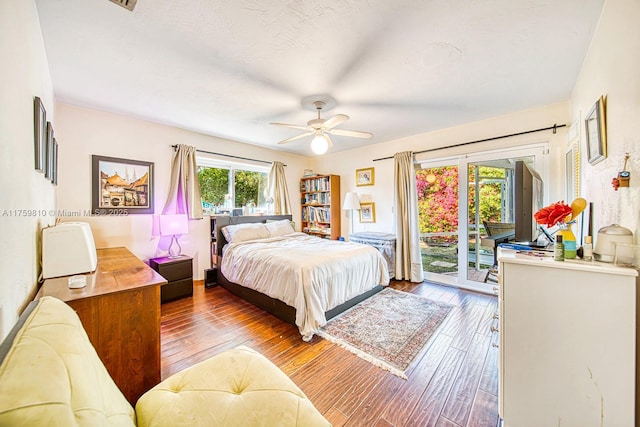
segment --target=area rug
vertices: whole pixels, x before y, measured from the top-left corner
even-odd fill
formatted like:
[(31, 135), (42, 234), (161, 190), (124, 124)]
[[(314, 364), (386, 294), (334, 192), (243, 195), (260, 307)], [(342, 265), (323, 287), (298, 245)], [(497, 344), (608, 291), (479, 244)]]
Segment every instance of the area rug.
[(427, 299), (423, 297), (389, 288), (385, 289), (329, 321), (317, 334), (339, 345), (368, 361), (402, 378), (407, 378), (405, 372), (428, 342), (430, 338), (452, 309), (451, 305)]

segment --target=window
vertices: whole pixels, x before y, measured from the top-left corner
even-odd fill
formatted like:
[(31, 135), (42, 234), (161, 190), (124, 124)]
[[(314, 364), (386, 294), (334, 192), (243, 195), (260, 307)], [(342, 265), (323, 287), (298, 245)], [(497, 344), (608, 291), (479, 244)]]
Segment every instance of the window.
[(225, 213), (240, 214), (246, 209), (251, 213), (267, 212), (267, 188), (269, 168), (223, 161), (202, 157), (197, 160), (200, 188), (203, 210), (205, 214)]

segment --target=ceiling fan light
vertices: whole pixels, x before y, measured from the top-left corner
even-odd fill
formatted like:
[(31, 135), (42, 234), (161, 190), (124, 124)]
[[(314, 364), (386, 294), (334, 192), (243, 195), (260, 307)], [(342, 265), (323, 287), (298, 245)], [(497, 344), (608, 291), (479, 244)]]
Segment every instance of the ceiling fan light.
[(311, 150), (316, 154), (323, 154), (327, 152), (329, 145), (329, 144), (324, 134), (318, 134), (317, 135), (316, 134), (311, 142)]

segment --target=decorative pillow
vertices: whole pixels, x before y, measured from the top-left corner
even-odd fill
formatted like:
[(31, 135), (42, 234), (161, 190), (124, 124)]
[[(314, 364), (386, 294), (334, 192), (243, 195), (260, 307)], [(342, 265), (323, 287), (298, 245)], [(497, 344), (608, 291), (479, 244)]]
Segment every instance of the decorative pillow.
[(271, 237), (281, 236), (295, 232), (295, 230), (292, 225), (291, 221), (285, 219), (283, 220), (267, 222), (266, 225)]
[(251, 223), (245, 224), (230, 225), (223, 228), (222, 232), (226, 239), (230, 243), (236, 243), (251, 240), (262, 239), (270, 237), (269, 232), (265, 224), (259, 223)]

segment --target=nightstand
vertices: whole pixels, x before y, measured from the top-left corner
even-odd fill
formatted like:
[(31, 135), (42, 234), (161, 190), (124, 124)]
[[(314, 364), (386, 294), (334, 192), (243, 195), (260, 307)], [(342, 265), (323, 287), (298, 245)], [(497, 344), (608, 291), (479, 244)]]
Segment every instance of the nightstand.
[(193, 284), (192, 261), (191, 257), (181, 255), (175, 258), (166, 257), (150, 258), (149, 263), (150, 267), (156, 271), (169, 282), (161, 287), (161, 303), (179, 298), (193, 295)]

